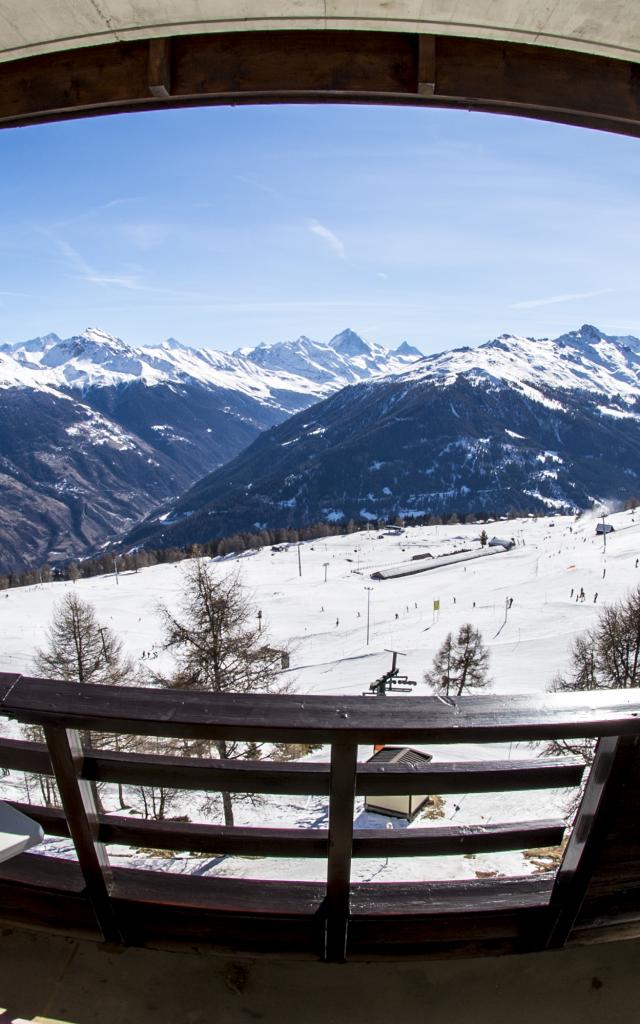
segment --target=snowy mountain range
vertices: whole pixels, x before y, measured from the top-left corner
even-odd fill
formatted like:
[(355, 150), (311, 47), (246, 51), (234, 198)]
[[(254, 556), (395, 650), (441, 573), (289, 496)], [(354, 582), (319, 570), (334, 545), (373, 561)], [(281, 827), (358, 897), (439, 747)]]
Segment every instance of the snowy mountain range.
[(552, 340), (503, 335), (476, 348), (464, 348), (426, 357), (401, 375), (352, 385), (261, 435), (236, 458), (196, 484), (177, 502), (169, 504), (131, 533), (129, 540), (155, 546), (204, 540), (260, 525), (293, 526), (320, 520), (367, 519), (430, 514), (504, 513), (513, 508), (526, 511), (573, 510), (589, 506), (596, 499), (621, 499), (640, 492), (640, 340), (608, 335), (588, 324)]
[(4, 570), (84, 553), (129, 527), (162, 502), (185, 491), (196, 480), (238, 454), (263, 430), (348, 385), (377, 375), (404, 372), (421, 354), (405, 345), (393, 353), (346, 330), (324, 344), (307, 338), (230, 353), (189, 347), (171, 339), (155, 346), (133, 346), (95, 327), (66, 340), (53, 333), (24, 342), (0, 345), (0, 567)]
[(205, 348), (191, 348), (171, 338), (155, 346), (133, 346), (100, 329), (88, 328), (82, 334), (65, 339), (50, 334), (24, 342), (0, 345), (0, 388), (23, 387), (41, 391), (71, 390), (85, 394), (95, 388), (116, 388), (137, 383), (150, 387), (185, 384), (234, 391), (285, 414), (301, 409), (311, 401), (324, 397), (349, 384), (375, 376), (401, 372), (423, 355), (405, 343), (394, 352), (364, 339), (348, 328), (324, 344), (303, 336), (293, 341), (236, 350), (232, 353)]

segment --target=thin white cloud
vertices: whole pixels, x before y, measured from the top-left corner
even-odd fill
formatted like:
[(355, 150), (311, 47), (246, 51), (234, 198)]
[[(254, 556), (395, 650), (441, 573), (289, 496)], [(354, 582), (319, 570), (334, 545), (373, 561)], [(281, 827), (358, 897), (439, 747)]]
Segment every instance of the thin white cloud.
[(283, 192), (252, 176), (244, 175), (236, 175), (235, 180), (248, 185), (282, 202), (288, 203), (289, 201)]
[(316, 220), (310, 219), (308, 222), (309, 230), (316, 235), (325, 241), (341, 260), (345, 260), (345, 247), (343, 241), (333, 232), (325, 226)]
[(120, 206), (140, 202), (139, 197), (129, 197), (115, 198), (105, 202), (85, 209), (76, 214), (71, 217), (52, 223), (51, 227), (55, 230), (62, 230), (98, 216), (104, 212)]
[(78, 279), (102, 286), (110, 286), (119, 287), (129, 290), (144, 291), (148, 290), (139, 280), (138, 276), (134, 274), (116, 274), (102, 273), (89, 265), (79, 251), (63, 239), (56, 239), (60, 251), (70, 263)]
[(585, 299), (613, 292), (613, 288), (604, 288), (582, 293), (569, 293), (557, 295), (539, 299), (521, 301), (510, 305), (509, 309), (529, 309), (571, 301)]
[(90, 283), (101, 285), (120, 287), (131, 290), (142, 291), (149, 290), (140, 284), (135, 276), (131, 275), (108, 275), (96, 273), (81, 275), (82, 279)]

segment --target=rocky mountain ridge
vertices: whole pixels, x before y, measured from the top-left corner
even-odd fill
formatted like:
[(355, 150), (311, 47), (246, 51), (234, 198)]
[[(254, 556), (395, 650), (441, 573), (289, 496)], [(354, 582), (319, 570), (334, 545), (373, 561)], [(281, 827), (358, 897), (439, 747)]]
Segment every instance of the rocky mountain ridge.
[(53, 333), (24, 342), (0, 344), (0, 387), (23, 386), (38, 390), (62, 388), (85, 394), (95, 388), (111, 388), (140, 383), (148, 387), (185, 383), (236, 391), (285, 414), (301, 409), (312, 400), (324, 397), (349, 384), (375, 376), (401, 372), (422, 356), (420, 352), (405, 344), (393, 352), (361, 338), (349, 328), (325, 343), (312, 340), (303, 335), (296, 340), (226, 352), (205, 348), (193, 348), (171, 338), (156, 345), (134, 346), (98, 328), (88, 328), (79, 335), (64, 339)]
[(503, 335), (476, 348), (464, 348), (429, 356), (401, 375), (353, 385), (263, 434), (232, 461), (194, 485), (179, 501), (168, 505), (129, 535), (129, 542), (157, 546), (198, 541), (260, 526), (297, 526), (320, 520), (362, 520), (402, 516), (505, 513), (511, 509), (538, 512), (581, 509), (600, 499), (623, 499), (640, 491), (640, 340), (607, 334), (588, 324), (579, 329), (550, 340)]
[[(85, 553), (130, 527), (162, 502), (180, 495), (196, 480), (236, 455), (262, 431), (354, 381), (407, 369), (417, 358), (410, 353), (395, 354), (346, 330), (326, 344), (303, 339), (278, 345), (276, 354), (263, 347), (236, 354), (191, 348), (172, 339), (155, 346), (133, 346), (100, 329), (92, 328), (65, 340), (54, 334), (0, 347), (0, 570), (13, 569)], [(350, 344), (359, 351), (351, 357), (344, 349)]]

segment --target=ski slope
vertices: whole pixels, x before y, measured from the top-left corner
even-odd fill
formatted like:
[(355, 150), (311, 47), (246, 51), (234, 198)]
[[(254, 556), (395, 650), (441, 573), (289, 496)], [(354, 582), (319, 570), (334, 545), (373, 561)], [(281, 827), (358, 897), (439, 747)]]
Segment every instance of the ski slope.
[[(487, 533), (516, 539), (516, 548), (490, 558), (452, 564), (417, 576), (375, 581), (370, 573), (427, 552), (437, 558), (462, 548), (478, 548), (481, 525), (410, 527), (399, 538), (373, 530), (291, 546), (278, 552), (267, 549), (214, 560), (219, 573), (239, 572), (274, 641), (290, 644), (292, 666), (285, 676), (300, 693), (360, 694), (390, 666), (390, 650), (400, 651), (399, 670), (417, 682), (414, 695), (429, 693), (421, 678), (447, 633), (470, 621), (479, 628), (488, 647), (494, 691), (505, 695), (545, 691), (557, 671), (567, 668), (571, 638), (594, 622), (601, 605), (617, 600), (640, 581), (640, 512), (628, 511), (608, 517), (616, 531), (604, 538), (595, 535), (597, 516), (522, 519), (486, 524)], [(0, 593), (1, 669), (31, 673), (34, 649), (45, 640), (46, 626), (56, 602), (71, 588), (94, 605), (100, 622), (113, 628), (142, 669), (171, 668), (169, 656), (163, 652), (158, 605), (178, 606), (186, 562), (68, 583), (60, 582)], [(464, 795), (444, 798), (440, 818), (417, 818), (411, 827), (526, 820), (566, 813), (569, 794), (544, 792)], [(530, 859), (517, 852), (476, 856), (354, 861), (354, 880), (378, 880), (475, 877), (477, 872), (520, 873), (536, 870)], [(235, 857), (205, 859), (186, 856), (151, 859), (157, 868), (243, 877), (321, 879), (325, 870), (323, 861), (286, 862)], [(249, 802), (236, 804), (237, 824), (327, 827), (327, 803), (320, 797), (265, 797), (257, 807)], [(527, 744), (428, 748), (436, 760), (534, 757)], [(216, 813), (203, 815), (193, 794), (177, 802), (171, 813), (188, 813), (193, 820), (220, 820)], [(125, 849), (111, 851), (117, 863), (149, 863), (149, 857)], [(384, 827), (386, 818), (365, 814), (360, 802), (355, 827)], [(44, 845), (58, 854), (72, 855), (68, 841), (50, 839)], [(16, 794), (19, 780), (13, 777), (1, 784), (4, 794)], [(0, 730), (15, 732), (15, 726), (0, 718)], [(115, 808), (114, 794), (107, 792), (105, 802)], [(362, 747), (359, 757), (366, 760), (372, 750)], [(406, 827), (406, 823), (389, 818), (393, 827)], [(583, 587), (586, 601), (574, 600)], [(141, 802), (130, 793), (133, 809)], [(326, 750), (311, 756), (323, 761)], [(367, 646), (367, 600), (370, 641)]]

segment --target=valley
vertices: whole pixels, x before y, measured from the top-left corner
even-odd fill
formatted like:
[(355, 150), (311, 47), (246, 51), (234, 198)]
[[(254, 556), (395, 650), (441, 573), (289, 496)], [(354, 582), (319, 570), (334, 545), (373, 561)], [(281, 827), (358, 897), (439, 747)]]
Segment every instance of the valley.
[(129, 533), (125, 543), (156, 548), (198, 542), (240, 531), (279, 526), (298, 527), (317, 522), (391, 521), (396, 518), (488, 516), (585, 510), (598, 501), (625, 500), (640, 492), (640, 340), (611, 336), (588, 324), (553, 340), (504, 335), (477, 348), (461, 348), (426, 357), (404, 373), (350, 386), (264, 433), (236, 457), (195, 484), (176, 502), (168, 503)]
[[(238, 572), (274, 643), (291, 646), (291, 667), (283, 674), (296, 693), (361, 694), (390, 667), (392, 650), (399, 651), (399, 670), (415, 682), (414, 696), (430, 692), (421, 680), (447, 633), (468, 621), (478, 628), (489, 651), (493, 691), (505, 697), (545, 691), (557, 671), (566, 670), (571, 639), (594, 622), (601, 606), (619, 599), (640, 582), (640, 518), (637, 509), (611, 514), (606, 521), (614, 527), (605, 545), (596, 533), (597, 515), (532, 517), (483, 524), (489, 535), (515, 539), (515, 547), (493, 557), (449, 565), (410, 577), (380, 581), (370, 578), (377, 569), (409, 563), (415, 554), (440, 556), (460, 549), (479, 549), (480, 524), (406, 528), (403, 534), (372, 530), (287, 547), (276, 552), (267, 548), (217, 559), (211, 565), (221, 575)], [(163, 649), (158, 605), (176, 608), (188, 561), (74, 582), (51, 583), (9, 591), (0, 597), (3, 639), (3, 667), (8, 671), (30, 673), (35, 649), (44, 642), (46, 627), (57, 601), (70, 591), (93, 604), (100, 622), (116, 631), (139, 668), (141, 681), (159, 669), (170, 671), (172, 658)], [(433, 816), (421, 815), (408, 827), (536, 819), (569, 812), (566, 791), (444, 797)], [(353, 862), (356, 879), (476, 878), (476, 872), (527, 873), (536, 870), (535, 860), (518, 852), (465, 856)], [(110, 859), (131, 865), (153, 862), (157, 869), (238, 877), (320, 879), (324, 868), (323, 862), (263, 860), (230, 856), (208, 860), (183, 854), (160, 858), (113, 848)], [(250, 825), (268, 819), (271, 826), (326, 825), (326, 801), (319, 797), (265, 797), (259, 804), (237, 803), (237, 823)], [(430, 747), (435, 760), (477, 760), (487, 756), (509, 760), (533, 756), (530, 744)], [(191, 820), (220, 820), (220, 809), (200, 810), (196, 794), (183, 794), (171, 814), (188, 814)], [(366, 812), (359, 801), (355, 828), (367, 828), (388, 820)], [(44, 847), (58, 856), (71, 855), (70, 841), (48, 838)], [(3, 793), (15, 798), (17, 779), (4, 780)], [(370, 641), (367, 646), (367, 596), (370, 602)], [(140, 801), (133, 790), (128, 797), (134, 810)], [(407, 827), (405, 822), (388, 818), (390, 827)], [(365, 761), (372, 749), (362, 747), (358, 755)], [(317, 760), (326, 760), (327, 750), (310, 755)], [(104, 797), (116, 807), (114, 791)], [(403, 700), (401, 695), (370, 699)], [(584, 589), (585, 601), (575, 600)]]
[(170, 498), (177, 499), (190, 485), (243, 450), (262, 431), (354, 381), (401, 371), (414, 363), (421, 354), (405, 346), (394, 353), (359, 338), (353, 331), (345, 330), (325, 344), (304, 337), (270, 348), (260, 346), (231, 353), (191, 348), (171, 339), (154, 347), (135, 347), (101, 330), (93, 328), (66, 340), (51, 334), (22, 343), (0, 345), (0, 570), (5, 572), (85, 555), (130, 529), (151, 510)]

